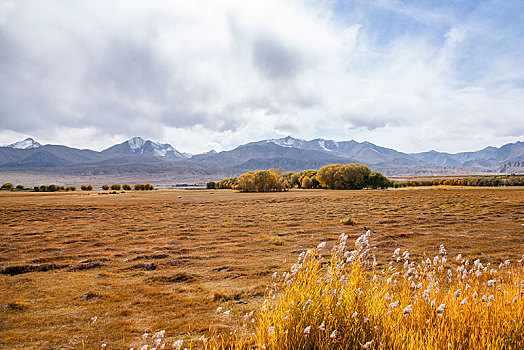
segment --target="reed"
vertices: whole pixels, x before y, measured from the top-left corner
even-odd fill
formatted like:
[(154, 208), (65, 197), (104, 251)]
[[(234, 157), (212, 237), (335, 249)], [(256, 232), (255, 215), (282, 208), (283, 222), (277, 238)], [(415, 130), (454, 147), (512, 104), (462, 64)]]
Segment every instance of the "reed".
[(438, 256), (419, 261), (411, 261), (409, 252), (394, 251), (390, 262), (383, 267), (378, 268), (369, 240), (371, 235), (369, 231), (355, 241), (355, 249), (347, 250), (347, 235), (341, 235), (338, 243), (327, 256), (322, 255), (326, 250), (324, 242), (316, 248), (302, 253), (289, 272), (276, 275), (270, 292), (262, 306), (256, 324), (256, 344), (259, 349), (479, 349), (524, 349), (524, 304), (522, 299), (524, 292), (522, 261), (512, 263), (508, 260), (495, 266), (476, 260), (471, 262), (460, 254), (454, 259), (449, 259), (445, 248), (441, 245)]

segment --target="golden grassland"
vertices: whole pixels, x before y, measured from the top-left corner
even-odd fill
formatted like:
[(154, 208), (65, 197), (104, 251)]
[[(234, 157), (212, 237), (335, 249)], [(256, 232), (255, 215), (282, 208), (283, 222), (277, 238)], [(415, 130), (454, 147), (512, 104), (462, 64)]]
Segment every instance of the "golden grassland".
[[(95, 193), (0, 193), (0, 307), (0, 347), (18, 349), (98, 349), (104, 343), (111, 349), (122, 349), (143, 344), (142, 334), (164, 330), (167, 344), (184, 339), (184, 346), (200, 347), (203, 343), (197, 339), (212, 334), (244, 334), (246, 341), (270, 347), (272, 340), (259, 334), (251, 339), (252, 326), (241, 327), (255, 317), (259, 331), (272, 326), (272, 310), (255, 311), (253, 317), (242, 317), (265, 304), (274, 271), (287, 272), (300, 253), (326, 240), (328, 246), (337, 245), (342, 232), (348, 235), (348, 245), (368, 229), (371, 233), (378, 269), (390, 268), (389, 261), (394, 250), (408, 251), (415, 262), (437, 255), (439, 245), (444, 243), (451, 257), (461, 253), (472, 263), (476, 259), (498, 265), (507, 259), (511, 259), (513, 267), (524, 252), (524, 188), (428, 188), (350, 191), (296, 190), (284, 193), (237, 193), (228, 190), (212, 191), (154, 191), (146, 193), (129, 192), (116, 195), (99, 195)], [(407, 281), (399, 279), (396, 286), (367, 284), (360, 288), (371, 298), (371, 290), (379, 289), (375, 297), (390, 292), (390, 288), (397, 288), (395, 296), (404, 307), (390, 310), (401, 329), (412, 329), (402, 324), (412, 319), (402, 317), (413, 291)], [(373, 325), (381, 328), (381, 333), (399, 331), (387, 322)], [(278, 282), (274, 287), (275, 303), (286, 291)], [(438, 302), (445, 302), (454, 287), (442, 289)], [(418, 311), (421, 304), (413, 305), (413, 315), (421, 315), (425, 322), (429, 311)], [(370, 345), (388, 344), (386, 338), (378, 338)], [(376, 313), (386, 313), (387, 305), (383, 302)], [(439, 327), (440, 318), (431, 318), (432, 325)], [(358, 344), (369, 341), (365, 332)], [(344, 295), (353, 296), (354, 289), (347, 289)], [(448, 301), (447, 311), (456, 307)], [(302, 324), (296, 331), (303, 337)], [(319, 332), (312, 330), (310, 339)], [(472, 288), (462, 294), (474, 293)]]

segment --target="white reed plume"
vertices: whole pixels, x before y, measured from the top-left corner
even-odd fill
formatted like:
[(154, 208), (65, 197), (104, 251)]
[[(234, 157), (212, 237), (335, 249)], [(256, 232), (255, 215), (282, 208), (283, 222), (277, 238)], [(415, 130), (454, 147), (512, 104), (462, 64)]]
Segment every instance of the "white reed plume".
[(406, 317), (412, 310), (412, 306), (411, 304), (409, 305), (408, 306), (404, 308), (403, 312), (403, 316)]
[(183, 340), (178, 340), (173, 343), (173, 349), (178, 350), (180, 350), (183, 344)]
[(455, 290), (454, 296), (456, 300), (457, 299), (459, 298), (461, 294), (461, 290), (459, 288), (456, 292)]
[(363, 345), (363, 349), (370, 349), (371, 345), (373, 344), (374, 340), (372, 340), (367, 342)]
[(311, 328), (311, 326), (307, 326), (304, 330), (303, 332), (306, 336), (310, 334)]
[(160, 330), (162, 331), (157, 332), (153, 335), (153, 339), (159, 339), (163, 338), (165, 334), (165, 330)]
[(442, 317), (443, 313), (444, 313), (446, 305), (444, 303), (440, 305), (436, 310), (438, 316)]
[(389, 308), (397, 308), (399, 305), (399, 301), (395, 301), (397, 302), (393, 302), (389, 304)]

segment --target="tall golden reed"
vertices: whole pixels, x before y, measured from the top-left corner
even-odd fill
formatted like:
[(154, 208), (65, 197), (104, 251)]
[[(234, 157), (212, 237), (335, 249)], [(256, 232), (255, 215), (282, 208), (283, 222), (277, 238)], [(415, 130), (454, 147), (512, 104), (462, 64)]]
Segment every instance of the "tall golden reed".
[(443, 245), (436, 257), (416, 262), (411, 260), (408, 251), (401, 253), (398, 248), (393, 254), (391, 262), (383, 267), (378, 267), (369, 242), (370, 231), (356, 240), (354, 251), (346, 249), (347, 236), (342, 234), (339, 241), (327, 258), (321, 255), (326, 250), (324, 242), (315, 249), (302, 253), (289, 272), (277, 276), (268, 297), (261, 308), (256, 325), (256, 344), (259, 349), (524, 349), (524, 276), (521, 261), (512, 263), (508, 260), (495, 266), (477, 261), (472, 262), (460, 255), (450, 260)]

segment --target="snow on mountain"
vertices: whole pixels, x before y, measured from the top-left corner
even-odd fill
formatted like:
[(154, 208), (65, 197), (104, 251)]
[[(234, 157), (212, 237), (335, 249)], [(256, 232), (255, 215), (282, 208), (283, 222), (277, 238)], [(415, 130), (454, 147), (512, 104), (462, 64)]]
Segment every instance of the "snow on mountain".
[(277, 139), (270, 139), (266, 141), (277, 145), (285, 147), (298, 148), (303, 148), (304, 145), (307, 141), (301, 139), (297, 139), (290, 136), (286, 136), (288, 137)]
[(134, 137), (120, 144), (111, 147), (101, 152), (107, 154), (120, 155), (141, 154), (158, 157), (158, 158), (177, 159), (187, 159), (189, 156), (178, 151), (169, 144), (163, 144), (149, 140), (145, 140), (140, 137)]
[(333, 140), (317, 139), (308, 141), (301, 139), (297, 139), (290, 136), (286, 136), (288, 137), (277, 139), (271, 139), (266, 141), (280, 146), (294, 148), (311, 150), (315, 150), (327, 152), (334, 152), (338, 151), (339, 146), (338, 142)]
[(134, 137), (127, 141), (127, 142), (130, 148), (135, 151), (143, 147), (146, 141), (140, 137)]
[(29, 149), (41, 147), (41, 144), (37, 142), (33, 139), (31, 138), (27, 138), (27, 139), (10, 144), (5, 147), (7, 147), (17, 149)]

